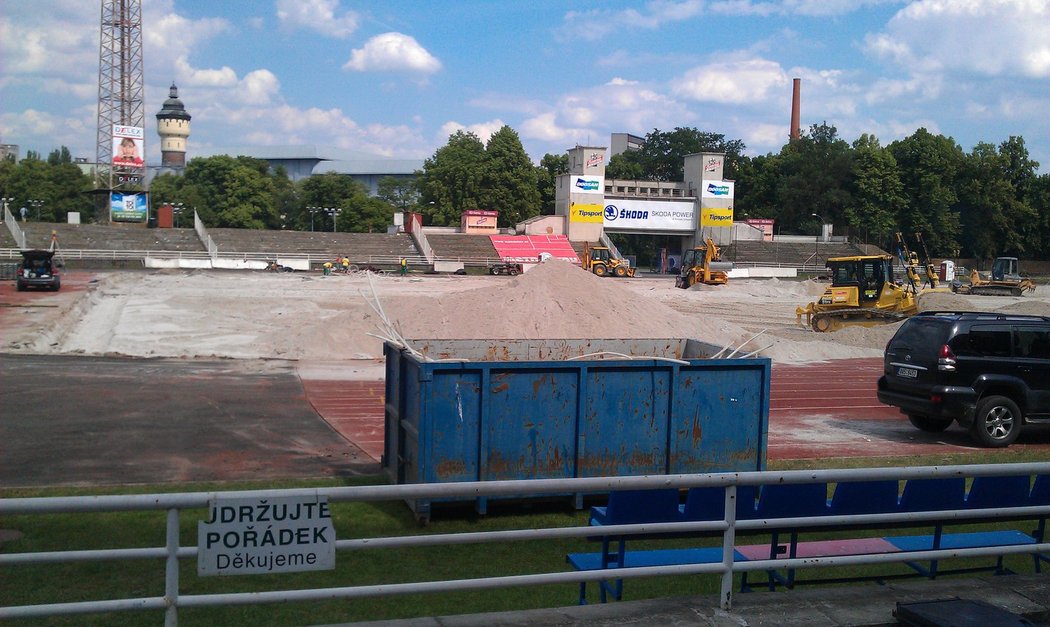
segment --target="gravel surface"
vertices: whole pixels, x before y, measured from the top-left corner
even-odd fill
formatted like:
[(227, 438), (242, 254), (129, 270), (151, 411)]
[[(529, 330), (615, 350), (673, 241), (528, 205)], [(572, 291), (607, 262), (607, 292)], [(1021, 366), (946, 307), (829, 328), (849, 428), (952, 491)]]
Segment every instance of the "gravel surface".
[[(405, 338), (463, 339), (480, 338), (692, 338), (763, 355), (781, 363), (878, 356), (898, 325), (848, 329), (824, 335), (796, 325), (795, 307), (815, 300), (826, 286), (819, 282), (766, 279), (733, 280), (727, 285), (675, 289), (672, 277), (623, 279), (601, 278), (554, 259), (517, 277), (353, 274), (324, 277), (319, 274), (205, 271), (102, 272), (85, 290), (38, 294), (34, 324), (5, 325), (0, 331), (0, 345), (6, 353), (70, 354), (332, 361), (382, 358), (382, 336), (391, 336), (390, 325)], [(1043, 286), (1023, 297), (962, 296), (946, 292), (920, 295), (920, 310), (962, 309), (1050, 315), (1050, 287)]]

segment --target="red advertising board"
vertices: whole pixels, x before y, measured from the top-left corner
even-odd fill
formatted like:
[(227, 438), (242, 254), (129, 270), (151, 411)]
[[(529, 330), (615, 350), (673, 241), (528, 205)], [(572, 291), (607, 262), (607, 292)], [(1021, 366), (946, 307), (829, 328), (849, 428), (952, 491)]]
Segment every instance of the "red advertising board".
[(565, 235), (531, 235), (529, 236), (490, 236), (493, 245), (502, 261), (510, 263), (534, 263), (538, 261), (541, 253), (548, 253), (554, 257), (573, 263), (579, 264), (581, 261)]

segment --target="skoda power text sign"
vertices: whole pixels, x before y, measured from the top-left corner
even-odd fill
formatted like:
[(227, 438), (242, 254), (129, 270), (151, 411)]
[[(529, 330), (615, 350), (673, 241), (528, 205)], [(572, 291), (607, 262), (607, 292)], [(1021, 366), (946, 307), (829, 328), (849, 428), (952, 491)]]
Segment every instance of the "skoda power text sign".
[(617, 199), (606, 204), (603, 214), (604, 229), (614, 229), (652, 231), (690, 231), (695, 229), (695, 204), (691, 201), (661, 201)]
[(316, 570), (330, 570), (335, 568), (335, 534), (326, 497), (309, 496), (304, 497), (254, 498), (216, 498), (209, 505), (209, 520), (198, 523), (198, 574), (202, 576), (254, 574)]

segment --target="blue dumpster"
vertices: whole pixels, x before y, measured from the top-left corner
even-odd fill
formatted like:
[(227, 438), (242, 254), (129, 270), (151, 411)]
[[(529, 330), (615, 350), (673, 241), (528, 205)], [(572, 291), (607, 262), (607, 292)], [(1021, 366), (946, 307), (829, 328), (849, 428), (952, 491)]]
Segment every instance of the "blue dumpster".
[[(402, 484), (764, 470), (766, 457), (770, 372), (769, 359), (711, 359), (717, 348), (691, 339), (611, 340), (408, 340), (411, 350), (388, 342), (383, 349), (386, 359), (385, 447), (382, 464), (391, 481)], [(429, 518), (430, 502), (417, 500), (408, 503), (420, 518)], [(483, 513), (487, 504), (482, 498), (476, 505)]]

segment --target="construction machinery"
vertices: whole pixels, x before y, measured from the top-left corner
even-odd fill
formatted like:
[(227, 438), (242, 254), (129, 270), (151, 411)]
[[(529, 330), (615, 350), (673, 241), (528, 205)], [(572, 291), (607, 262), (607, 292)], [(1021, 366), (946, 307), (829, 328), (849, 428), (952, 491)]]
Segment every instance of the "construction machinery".
[(1005, 296), (1022, 296), (1025, 291), (1035, 291), (1036, 285), (1032, 280), (1019, 273), (1018, 259), (1014, 257), (999, 257), (994, 260), (989, 280), (982, 277), (976, 269), (971, 271), (969, 285), (962, 284), (954, 287), (955, 291), (962, 294)]
[(900, 321), (918, 312), (916, 299), (917, 285), (911, 281), (899, 286), (893, 279), (893, 257), (885, 254), (830, 258), (826, 265), (831, 272), (832, 283), (818, 300), (796, 309), (797, 321), (802, 325), (802, 316), (806, 316), (806, 325), (818, 332), (831, 332), (850, 326), (875, 326)]
[(609, 247), (603, 246), (591, 246), (585, 243), (583, 265), (583, 269), (591, 272), (600, 277), (611, 275), (617, 277), (634, 277), (636, 269), (632, 267), (626, 260), (617, 258)]
[(726, 284), (729, 279), (727, 270), (732, 268), (732, 264), (721, 262), (720, 251), (711, 238), (707, 238), (705, 244), (683, 252), (679, 275), (676, 278), (675, 285), (679, 288), (686, 289), (700, 283), (707, 285), (719, 285)]

